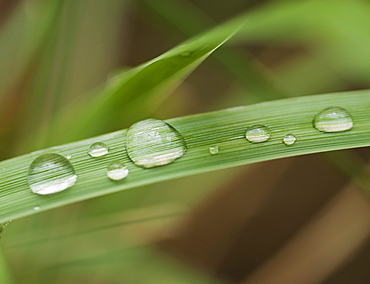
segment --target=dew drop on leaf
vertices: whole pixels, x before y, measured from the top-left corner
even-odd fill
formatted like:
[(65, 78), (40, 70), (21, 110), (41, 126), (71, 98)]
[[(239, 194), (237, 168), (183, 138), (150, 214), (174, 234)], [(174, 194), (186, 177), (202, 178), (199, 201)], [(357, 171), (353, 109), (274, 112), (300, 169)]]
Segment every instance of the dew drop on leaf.
[(33, 193), (43, 195), (56, 193), (64, 190), (74, 185), (77, 179), (74, 169), (71, 163), (64, 157), (58, 154), (52, 153), (48, 153), (40, 156), (33, 161), (29, 167), (27, 177), (29, 185)]
[(193, 52), (191, 51), (185, 51), (180, 54), (182, 57), (190, 57), (191, 56)]
[(125, 166), (123, 163), (116, 161), (118, 162), (113, 162), (107, 166), (107, 174), (108, 178), (109, 178), (116, 181), (121, 180), (127, 177), (129, 173), (129, 171)]
[(297, 138), (292, 134), (288, 134), (284, 136), (283, 141), (284, 144), (289, 146), (294, 144), (296, 142)]
[(109, 149), (107, 145), (105, 143), (99, 142), (94, 142), (90, 147), (88, 151), (88, 154), (92, 157), (100, 157), (105, 155), (109, 153)]
[(127, 132), (127, 141), (126, 146), (128, 155), (133, 162), (138, 166), (149, 168), (170, 164), (178, 158), (182, 157), (186, 151), (186, 144), (184, 139), (180, 133), (173, 127), (164, 121), (156, 119), (147, 119), (131, 125)]
[(339, 107), (330, 107), (323, 110), (317, 114), (314, 118), (313, 122), (313, 126), (318, 130), (324, 132), (339, 132), (349, 130), (353, 127), (353, 120), (351, 116), (348, 111), (343, 108)]
[(249, 142), (253, 143), (257, 143), (264, 142), (270, 139), (271, 133), (269, 129), (266, 126), (258, 124), (256, 125), (254, 125), (248, 128), (246, 132), (246, 138)]
[(209, 149), (210, 154), (215, 155), (216, 153), (217, 155), (219, 151), (219, 147), (217, 146), (211, 146)]

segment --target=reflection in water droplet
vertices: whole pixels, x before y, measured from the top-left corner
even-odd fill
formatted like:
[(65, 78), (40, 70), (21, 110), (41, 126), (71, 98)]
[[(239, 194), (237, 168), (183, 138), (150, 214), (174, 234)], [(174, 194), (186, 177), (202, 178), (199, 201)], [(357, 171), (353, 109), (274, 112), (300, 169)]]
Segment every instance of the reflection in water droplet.
[(218, 153), (219, 151), (219, 150), (218, 146), (213, 146), (209, 148), (209, 150), (210, 154), (214, 155)]
[(109, 149), (108, 147), (105, 143), (99, 142), (95, 142), (97, 143), (93, 143), (90, 147), (88, 153), (91, 157), (100, 157), (105, 155), (109, 153)]
[(42, 155), (35, 159), (31, 164), (29, 168), (27, 177), (29, 185), (32, 191), (32, 192), (43, 195), (50, 194), (62, 191), (74, 185), (77, 179), (74, 169), (71, 163), (64, 157), (58, 154), (51, 153)]
[(108, 165), (107, 170), (107, 175), (110, 179), (115, 180), (121, 180), (128, 176), (129, 171), (125, 166), (123, 163), (119, 162), (116, 161)]
[(351, 115), (344, 108), (338, 107), (330, 107), (323, 110), (317, 114), (314, 118), (313, 123), (314, 127), (320, 131), (325, 132), (339, 132), (349, 130), (353, 127), (353, 121)]
[(256, 143), (264, 142), (270, 139), (271, 133), (269, 129), (266, 126), (258, 124), (259, 125), (254, 125), (248, 128), (246, 132), (246, 138), (249, 142)]
[(296, 142), (297, 138), (294, 135), (290, 134), (288, 134), (284, 136), (283, 141), (284, 144), (290, 146), (288, 145), (292, 145)]
[(70, 160), (72, 157), (71, 155), (68, 155), (67, 154), (66, 159)]
[(35, 211), (39, 211), (41, 208), (38, 206), (36, 206), (33, 208)]
[(161, 120), (155, 119), (147, 119), (131, 125), (127, 132), (127, 142), (126, 144), (127, 152), (131, 160), (138, 166), (149, 168), (166, 165), (171, 163), (176, 159), (182, 157), (186, 151), (186, 144), (181, 134), (174, 128), (172, 126)]

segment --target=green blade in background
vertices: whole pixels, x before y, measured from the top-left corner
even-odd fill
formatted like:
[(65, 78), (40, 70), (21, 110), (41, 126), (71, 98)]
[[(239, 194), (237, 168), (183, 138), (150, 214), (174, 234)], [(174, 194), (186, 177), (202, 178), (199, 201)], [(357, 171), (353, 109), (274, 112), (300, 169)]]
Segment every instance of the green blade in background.
[[(57, 110), (76, 97), (104, 81), (107, 73), (112, 67), (116, 55), (115, 46), (120, 30), (117, 26), (127, 1), (113, 0), (108, 3), (80, 0), (82, 1), (67, 2), (59, 1), (58, 13), (50, 24), (48, 36), (39, 56), (39, 61), (35, 64), (26, 93), (26, 97), (23, 104), (22, 119), (22, 125), (18, 127), (16, 153), (23, 153), (45, 147), (50, 133), (50, 128)], [(102, 23), (95, 20), (98, 18), (106, 19)], [(95, 44), (94, 48), (90, 47)]]
[[(185, 155), (170, 165), (148, 169), (139, 168), (129, 160), (125, 147), (126, 130), (116, 132), (69, 144), (43, 150), (1, 162), (0, 197), (0, 222), (36, 213), (33, 207), (38, 206), (43, 210), (110, 193), (143, 185), (199, 173), (262, 161), (305, 154), (369, 146), (370, 142), (370, 91), (357, 91), (332, 94), (286, 99), (179, 118), (167, 121), (183, 135), (187, 145), (187, 151)], [(27, 170), (33, 159), (44, 153), (58, 153), (65, 156), (72, 155), (70, 160), (74, 167), (79, 180), (72, 188), (59, 193), (46, 196), (41, 196), (31, 193), (27, 183)], [(339, 106), (348, 110), (353, 117), (354, 127), (350, 131), (334, 133), (324, 133), (317, 130), (312, 126), (313, 117), (321, 110), (331, 106)], [(272, 135), (271, 139), (264, 143), (252, 144), (245, 139), (246, 128), (256, 124), (263, 124), (270, 128)], [(129, 177), (120, 182), (113, 182), (106, 177), (106, 166), (112, 161), (119, 159), (125, 163), (130, 172)], [(91, 158), (87, 153), (90, 143), (101, 141), (113, 148), (109, 154), (99, 159)], [(297, 142), (291, 146), (284, 145), (281, 140), (288, 132), (297, 136)], [(220, 152), (216, 155), (210, 155), (208, 148), (215, 145), (219, 146)]]
[[(265, 70), (261, 70), (253, 63), (254, 59), (245, 49), (241, 53), (235, 47), (227, 49), (223, 48), (213, 56), (221, 65), (220, 71), (231, 78), (235, 78), (242, 83), (248, 92), (244, 92), (246, 100), (243, 103), (254, 103), (266, 100), (278, 99), (286, 96), (290, 93), (288, 89), (276, 83), (277, 79)], [(147, 14), (153, 14), (164, 22), (163, 28), (175, 30), (174, 34), (178, 32), (187, 36), (192, 36), (201, 30), (207, 30), (215, 24), (205, 13), (201, 11), (192, 3), (183, 0), (179, 1), (163, 0), (158, 1), (140, 0), (140, 1), (148, 11)], [(248, 14), (255, 12), (251, 11), (246, 13), (241, 17), (245, 19), (246, 26), (250, 22)], [(258, 11), (262, 11), (266, 8), (262, 6)]]
[(370, 24), (370, 2), (363, 0), (355, 0), (351, 1), (339, 0), (331, 0), (325, 1), (316, 0), (312, 1), (277, 1), (265, 6), (265, 9), (257, 9), (250, 13), (250, 17), (249, 24), (243, 26), (241, 30), (234, 39), (251, 43), (285, 43), (292, 44), (303, 43), (312, 49), (312, 51), (335, 67), (336, 72), (339, 72), (343, 76), (357, 82), (370, 82), (368, 74), (370, 73), (370, 67), (367, 47), (370, 45), (370, 36), (368, 32), (368, 28)]
[[(244, 20), (237, 19), (220, 26), (210, 31), (185, 42), (154, 59), (139, 66), (124, 72), (116, 76), (109, 81), (104, 89), (93, 99), (89, 98), (75, 101), (72, 104), (61, 110), (59, 118), (50, 137), (50, 145), (58, 141), (63, 141), (80, 138), (99, 133), (104, 129), (113, 130), (127, 122), (131, 123), (138, 119), (143, 118), (140, 110), (149, 108), (148, 103), (153, 102), (153, 98), (159, 93), (174, 87), (197, 66), (221, 45), (225, 42), (244, 24)], [(67, 137), (63, 134), (68, 133)]]
[[(61, 264), (54, 269), (68, 275), (68, 271), (74, 271), (76, 266), (80, 268), (78, 272), (81, 276), (86, 275), (93, 270), (102, 266), (107, 267), (107, 278), (118, 280), (127, 283), (158, 284), (185, 284), (189, 283), (196, 284), (220, 284), (224, 282), (195, 270), (188, 267), (176, 260), (162, 253), (153, 247), (142, 245), (143, 246), (129, 247), (121, 250), (111, 251), (103, 254), (88, 258), (80, 257), (82, 259)], [(143, 273), (138, 273), (138, 268), (143, 268)], [(121, 269), (116, 269), (118, 265)]]
[(0, 31), (0, 100), (9, 88), (14, 86), (29, 66), (33, 58), (38, 50), (44, 42), (45, 38), (49, 31), (51, 23), (56, 14), (58, 6), (58, 1), (24, 1), (17, 7), (4, 27)]

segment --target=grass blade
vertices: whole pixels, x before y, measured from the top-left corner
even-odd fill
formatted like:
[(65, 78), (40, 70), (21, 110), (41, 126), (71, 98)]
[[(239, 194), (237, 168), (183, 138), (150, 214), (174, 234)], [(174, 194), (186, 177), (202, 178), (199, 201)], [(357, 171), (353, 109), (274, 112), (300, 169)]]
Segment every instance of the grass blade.
[[(1, 162), (0, 166), (2, 170), (0, 178), (0, 222), (36, 213), (33, 206), (38, 206), (43, 210), (110, 193), (143, 185), (171, 179), (239, 165), (298, 155), (367, 146), (370, 146), (370, 91), (356, 91), (287, 99), (189, 116), (168, 120), (183, 136), (188, 146), (186, 154), (171, 165), (149, 169), (139, 168), (130, 161), (125, 150), (125, 138), (126, 130), (116, 132), (73, 143), (47, 149)], [(46, 196), (39, 196), (32, 193), (27, 184), (26, 175), (28, 167), (34, 159), (41, 154), (51, 152), (72, 156), (71, 161), (75, 168), (78, 179), (77, 184), (72, 188), (57, 194)], [(334, 133), (322, 133), (312, 127), (312, 120), (315, 114), (330, 106), (341, 106), (350, 112), (354, 121), (354, 127), (350, 131)], [(246, 128), (255, 124), (263, 124), (269, 127), (272, 133), (271, 139), (265, 143), (251, 144), (244, 137)], [(113, 182), (106, 177), (106, 167), (109, 162), (117, 159), (122, 160), (130, 171), (129, 177), (121, 182)], [(90, 144), (97, 141), (101, 141), (113, 148), (109, 154), (99, 159), (91, 158), (86, 152)], [(291, 146), (287, 146), (282, 143), (282, 139), (286, 133), (293, 133), (297, 138), (297, 142)], [(208, 149), (216, 144), (220, 150), (219, 155), (210, 155)]]
[[(244, 50), (240, 52), (234, 48), (232, 49), (223, 49), (214, 54), (214, 58), (220, 63), (221, 70), (230, 77), (236, 79), (242, 83), (249, 92), (247, 94), (249, 101), (246, 103), (255, 103), (266, 100), (278, 99), (287, 96), (288, 90), (284, 88), (277, 89), (275, 85), (278, 85), (275, 78), (271, 74), (267, 74), (265, 69), (263, 73), (253, 63), (254, 58)], [(194, 5), (186, 1), (175, 1), (165, 0), (157, 1), (141, 0), (144, 6), (148, 9), (150, 13), (158, 15), (164, 23), (163, 28), (169, 29), (169, 27), (176, 30), (176, 34), (181, 33), (187, 36), (192, 36), (200, 30), (205, 30), (214, 25), (214, 22), (209, 18)], [(247, 26), (249, 23), (249, 17), (250, 11), (242, 16), (245, 20)], [(265, 9), (263, 6), (259, 11)]]

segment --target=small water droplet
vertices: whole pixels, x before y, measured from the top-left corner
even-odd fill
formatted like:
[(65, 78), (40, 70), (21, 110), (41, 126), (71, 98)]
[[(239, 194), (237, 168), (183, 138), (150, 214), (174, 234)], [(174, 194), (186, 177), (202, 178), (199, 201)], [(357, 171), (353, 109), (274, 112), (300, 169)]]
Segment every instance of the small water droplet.
[(56, 193), (64, 190), (74, 185), (77, 179), (74, 169), (71, 163), (64, 157), (58, 154), (51, 153), (42, 155), (35, 159), (31, 164), (28, 171), (28, 182), (32, 192), (43, 195)]
[(191, 51), (185, 51), (180, 54), (180, 55), (184, 57), (188, 57), (192, 55), (193, 52)]
[(126, 144), (127, 152), (131, 160), (138, 166), (149, 168), (166, 165), (171, 163), (176, 159), (182, 157), (186, 151), (186, 143), (182, 136), (177, 130), (167, 123), (161, 120), (155, 119), (147, 119), (131, 125), (127, 132), (127, 142)]
[(213, 146), (209, 148), (210, 155), (211, 154), (213, 155), (218, 154), (219, 150), (219, 147), (217, 146)]
[(107, 166), (107, 175), (110, 179), (115, 180), (121, 180), (128, 176), (129, 171), (122, 162), (113, 162)]
[(330, 107), (323, 110), (317, 114), (314, 118), (313, 123), (314, 127), (320, 131), (325, 132), (339, 132), (349, 130), (353, 127), (353, 120), (350, 114), (344, 108), (338, 107)]
[(66, 159), (70, 160), (72, 157), (71, 155), (68, 155), (67, 154)]
[(288, 134), (284, 136), (283, 141), (284, 144), (289, 146), (294, 144), (295, 143), (297, 139), (294, 135), (290, 134)]
[(99, 142), (95, 142), (97, 143), (93, 143), (90, 147), (88, 153), (91, 157), (100, 157), (105, 155), (109, 153), (109, 149), (108, 147), (105, 143)]
[(36, 206), (33, 208), (35, 211), (39, 211), (41, 208), (38, 206)]
[(269, 129), (266, 126), (258, 124), (259, 125), (254, 125), (248, 128), (246, 132), (246, 138), (249, 142), (256, 143), (264, 142), (270, 139), (271, 133)]

